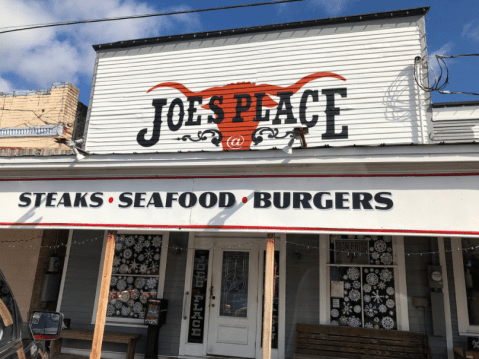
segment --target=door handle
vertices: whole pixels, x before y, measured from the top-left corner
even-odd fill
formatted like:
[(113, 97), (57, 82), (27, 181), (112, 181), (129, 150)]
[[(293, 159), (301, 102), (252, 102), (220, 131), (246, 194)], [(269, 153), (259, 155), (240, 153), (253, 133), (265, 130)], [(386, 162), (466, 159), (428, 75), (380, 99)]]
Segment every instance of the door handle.
[(189, 291), (185, 292), (185, 293), (183, 305), (183, 316), (184, 314), (183, 318), (185, 321), (188, 317), (186, 312), (187, 296), (189, 295)]

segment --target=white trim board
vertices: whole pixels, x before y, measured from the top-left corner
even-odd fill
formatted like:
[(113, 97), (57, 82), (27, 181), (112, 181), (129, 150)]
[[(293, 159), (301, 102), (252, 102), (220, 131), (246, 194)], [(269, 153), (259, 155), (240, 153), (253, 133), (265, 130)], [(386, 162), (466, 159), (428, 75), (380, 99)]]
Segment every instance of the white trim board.
[(72, 239), (73, 235), (73, 230), (71, 229), (70, 228), (69, 232), (66, 251), (63, 267), (61, 280), (59, 293), (57, 301), (56, 311), (61, 313), (61, 308), (66, 277), (68, 269), (68, 264), (70, 255)]
[(438, 240), (439, 256), (440, 264), (442, 268), (443, 278), (443, 285), (444, 307), (445, 314), (446, 336), (446, 342), (448, 357), (448, 359), (454, 359), (453, 342), (453, 335), (451, 315), (451, 310), (449, 293), (447, 264), (446, 260), (444, 242), (444, 237), (438, 237), (437, 242)]
[(479, 325), (469, 325), (469, 319), (466, 292), (466, 288), (464, 270), (462, 248), (462, 238), (451, 238), (451, 244), (455, 290), (458, 325), (459, 334), (463, 336), (475, 336), (479, 335)]

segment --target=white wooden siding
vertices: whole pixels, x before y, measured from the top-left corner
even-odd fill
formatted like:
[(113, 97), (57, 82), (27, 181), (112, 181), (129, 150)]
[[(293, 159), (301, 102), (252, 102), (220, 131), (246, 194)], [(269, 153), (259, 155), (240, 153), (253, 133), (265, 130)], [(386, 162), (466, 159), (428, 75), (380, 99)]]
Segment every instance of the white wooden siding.
[(435, 108), (433, 110), (433, 132), (431, 135), (431, 140), (439, 142), (446, 142), (450, 143), (455, 142), (470, 142), (479, 140), (479, 104), (478, 106), (474, 106)]
[[(299, 108), (302, 94), (305, 89), (319, 90), (319, 102), (308, 101), (306, 115), (309, 121), (314, 114), (319, 116), (318, 124), (308, 130), (307, 141), (309, 147), (424, 143), (424, 132), (427, 127), (424, 114), (425, 93), (418, 94), (413, 75), (414, 58), (421, 55), (420, 31), (413, 22), (409, 27), (283, 39), (271, 39), (267, 41), (199, 48), (148, 54), (99, 58), (92, 99), (86, 149), (95, 154), (194, 151), (222, 151), (222, 145), (216, 146), (209, 140), (195, 142), (181, 140), (186, 134), (196, 138), (199, 131), (219, 128), (214, 124), (207, 124), (207, 117), (212, 111), (203, 109), (197, 104), (195, 116), (202, 115), (202, 123), (198, 126), (186, 126), (188, 102), (185, 96), (173, 88), (160, 88), (146, 94), (150, 88), (162, 82), (179, 82), (194, 92), (238, 82), (290, 86), (305, 76), (318, 72), (332, 72), (345, 77), (346, 81), (330, 78), (323, 78), (310, 82), (291, 98), (296, 124), (271, 125), (277, 108), (270, 109), (270, 121), (260, 122), (258, 127), (278, 128), (280, 136), (300, 125)], [(341, 132), (342, 126), (348, 126), (348, 139), (322, 140), (321, 136), (326, 130), (326, 96), (321, 94), (321, 89), (347, 88), (347, 97), (335, 96), (335, 107), (340, 108), (340, 115), (335, 116), (336, 133)], [(167, 98), (169, 103), (163, 108), (160, 141), (151, 147), (141, 147), (136, 140), (138, 132), (147, 128), (146, 139), (151, 137), (155, 112), (152, 99)], [(185, 110), (183, 125), (179, 131), (171, 132), (166, 123), (169, 104), (176, 98), (183, 99)], [(262, 143), (251, 146), (252, 151), (284, 147), (290, 138), (269, 139), (265, 133)], [(209, 99), (204, 99), (203, 104), (209, 103)], [(176, 124), (178, 116), (173, 116)]]

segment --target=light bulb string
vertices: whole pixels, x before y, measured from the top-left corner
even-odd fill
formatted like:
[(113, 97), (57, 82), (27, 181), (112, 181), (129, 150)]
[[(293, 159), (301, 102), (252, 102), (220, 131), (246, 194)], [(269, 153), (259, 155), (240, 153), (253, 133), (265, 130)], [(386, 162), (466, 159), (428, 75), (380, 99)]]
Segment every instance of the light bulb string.
[[(84, 245), (105, 238), (105, 235), (99, 236), (82, 240), (72, 240), (70, 244), (66, 243), (53, 245), (26, 245), (21, 243), (40, 239), (38, 237), (34, 238), (12, 240), (0, 241), (0, 243), (11, 248), (30, 249), (34, 250), (41, 249), (57, 249), (61, 247), (76, 246)], [(255, 244), (259, 242), (266, 241), (265, 237), (249, 243), (228, 244), (220, 247), (226, 249), (237, 248)], [(306, 248), (308, 250), (316, 250), (320, 251), (324, 249), (317, 246), (291, 241), (285, 241), (286, 245), (298, 246)], [(369, 255), (372, 253), (352, 250), (338, 250), (329, 248), (329, 252), (336, 253), (342, 253), (350, 255)], [(451, 253), (459, 251), (463, 252), (474, 251), (479, 251), (479, 245), (475, 245), (464, 248), (450, 249), (443, 250), (446, 253)], [(426, 252), (407, 252), (401, 254), (405, 256), (423, 256), (439, 254), (439, 251), (428, 251)], [(196, 248), (189, 248), (186, 246), (172, 246), (168, 245), (165, 249), (182, 250), (196, 250)], [(395, 253), (390, 256), (399, 256)], [(198, 250), (202, 250), (199, 247)]]

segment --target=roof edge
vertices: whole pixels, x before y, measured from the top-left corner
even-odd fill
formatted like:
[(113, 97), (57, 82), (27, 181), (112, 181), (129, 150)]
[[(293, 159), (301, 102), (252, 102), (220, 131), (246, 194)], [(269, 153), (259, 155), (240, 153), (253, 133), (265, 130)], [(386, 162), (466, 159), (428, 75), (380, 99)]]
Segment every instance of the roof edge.
[(322, 25), (358, 22), (391, 18), (405, 17), (422, 15), (426, 15), (430, 9), (430, 6), (406, 9), (348, 16), (333, 17), (327, 18), (275, 24), (212, 31), (182, 34), (176, 35), (157, 37), (138, 39), (101, 44), (94, 45), (92, 46), (95, 51), (140, 46), (155, 44), (181, 41), (183, 40), (213, 38), (222, 36), (244, 34), (259, 32), (263, 32), (287, 29), (294, 29)]
[(475, 106), (479, 106), (479, 101), (464, 101), (460, 102), (449, 102), (433, 103), (432, 106), (434, 108), (439, 108), (456, 107)]

